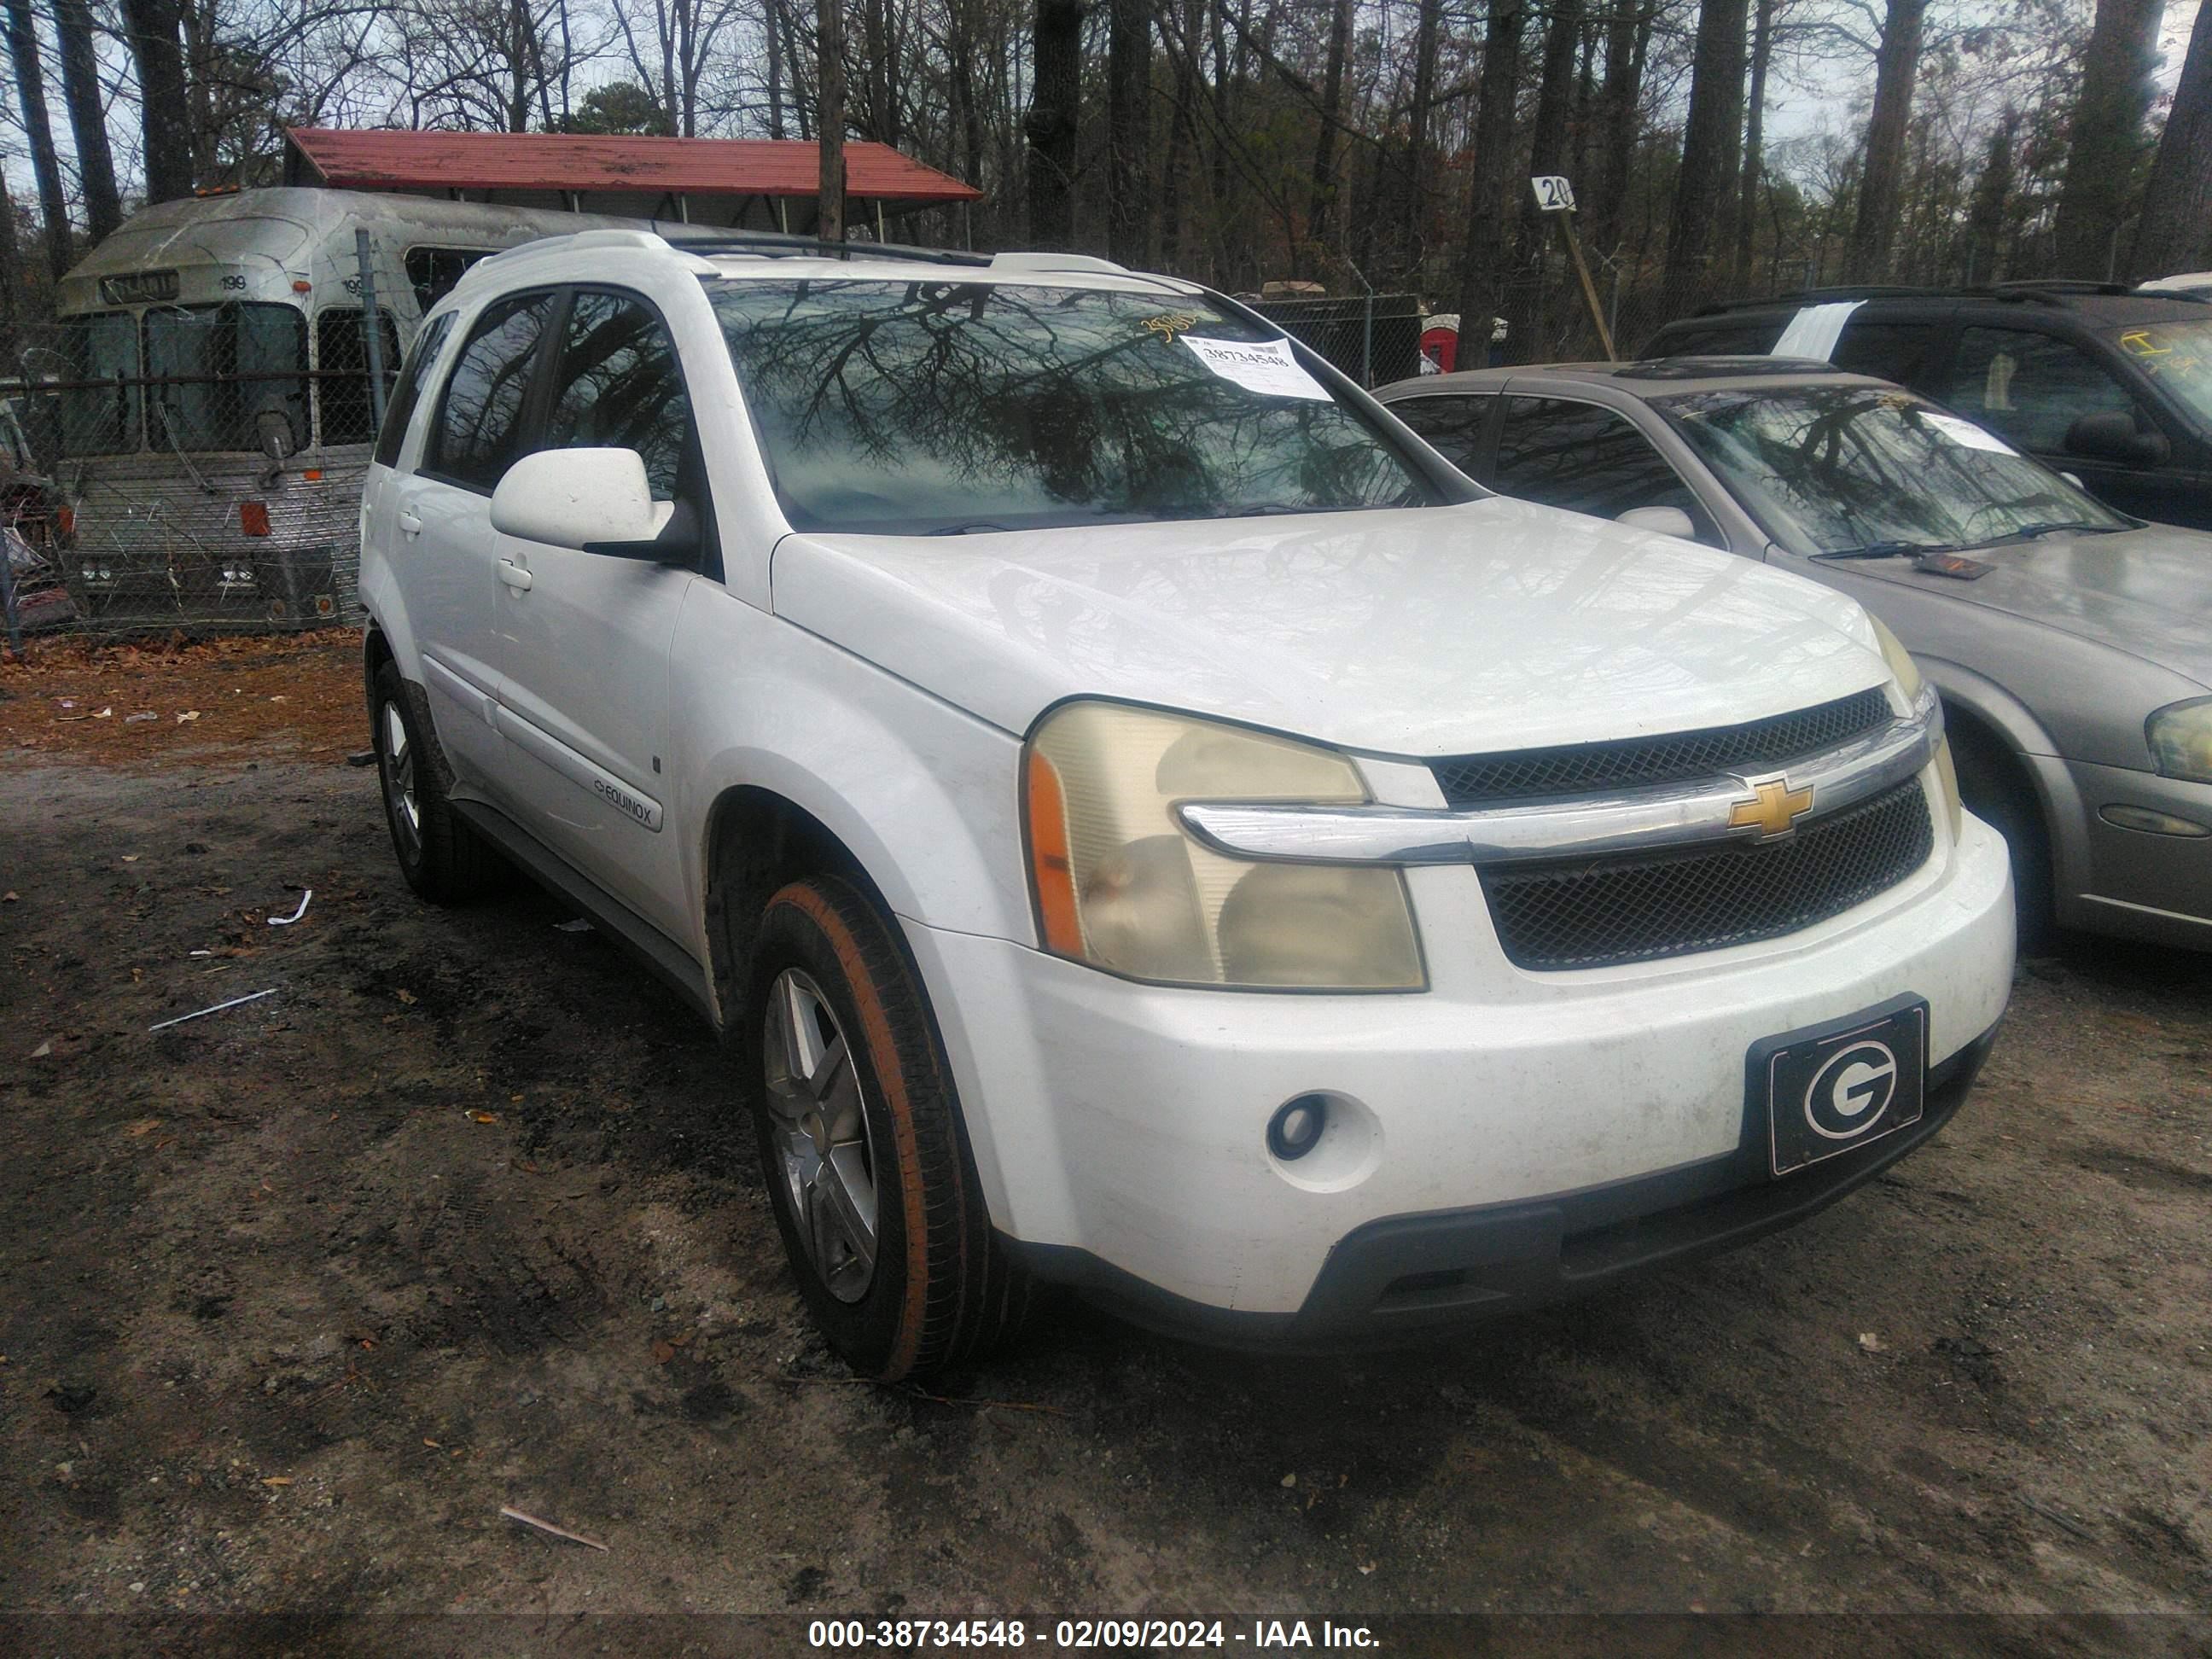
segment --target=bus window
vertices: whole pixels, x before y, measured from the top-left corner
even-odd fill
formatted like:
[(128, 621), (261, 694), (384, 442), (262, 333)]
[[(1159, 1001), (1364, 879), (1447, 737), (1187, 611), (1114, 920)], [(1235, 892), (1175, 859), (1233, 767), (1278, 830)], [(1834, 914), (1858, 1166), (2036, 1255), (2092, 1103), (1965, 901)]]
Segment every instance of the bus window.
[[(332, 308), (320, 312), (316, 320), (322, 443), (325, 445), (366, 443), (374, 435), (362, 310)], [(381, 363), (388, 387), (401, 362), (397, 329), (390, 313), (379, 309)]]
[(136, 452), (141, 446), (137, 319), (129, 313), (95, 313), (67, 322), (64, 334), (70, 362), (66, 378), (78, 381), (119, 381), (112, 386), (78, 386), (59, 392), (58, 447), (61, 454), (79, 456)]
[(419, 313), (427, 314), (456, 284), (463, 274), (475, 263), (489, 255), (489, 250), (428, 246), (418, 246), (407, 249), (403, 264), (417, 301)]
[(155, 448), (187, 451), (262, 451), (264, 417), (282, 417), (290, 453), (308, 444), (306, 317), (297, 309), (281, 304), (237, 302), (217, 306), (150, 309), (144, 318), (149, 379), (180, 377), (185, 383), (154, 386), (149, 441)]

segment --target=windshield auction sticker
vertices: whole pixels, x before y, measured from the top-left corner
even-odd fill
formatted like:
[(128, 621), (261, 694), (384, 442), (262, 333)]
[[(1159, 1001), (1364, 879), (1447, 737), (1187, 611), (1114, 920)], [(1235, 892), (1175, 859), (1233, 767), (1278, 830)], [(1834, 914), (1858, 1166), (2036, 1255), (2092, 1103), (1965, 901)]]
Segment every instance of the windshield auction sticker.
[(1923, 410), (1921, 419), (1926, 426), (1942, 434), (1955, 443), (1973, 449), (2004, 454), (2017, 454), (2017, 451), (1991, 433), (1969, 421), (1951, 415)]
[(1257, 394), (1331, 402), (1331, 395), (1296, 362), (1287, 341), (1233, 342), (1184, 336), (1182, 340), (1212, 373)]

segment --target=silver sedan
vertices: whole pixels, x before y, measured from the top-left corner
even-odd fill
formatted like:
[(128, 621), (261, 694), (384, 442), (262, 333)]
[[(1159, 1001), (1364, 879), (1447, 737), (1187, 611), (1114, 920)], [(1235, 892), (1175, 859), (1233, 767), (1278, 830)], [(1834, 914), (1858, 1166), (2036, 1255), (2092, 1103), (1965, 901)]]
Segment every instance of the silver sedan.
[(1481, 370), (1401, 381), (1376, 392), (1393, 413), (1480, 483), (1504, 493), (1664, 531), (1774, 564), (1847, 592), (1896, 632), (1942, 692), (1966, 801), (2011, 841), (2026, 936), (2057, 926), (2212, 950), (2212, 535), (2125, 518), (1984, 429), (1897, 386), (1814, 362), (1770, 358), (1674, 358), (1646, 362)]

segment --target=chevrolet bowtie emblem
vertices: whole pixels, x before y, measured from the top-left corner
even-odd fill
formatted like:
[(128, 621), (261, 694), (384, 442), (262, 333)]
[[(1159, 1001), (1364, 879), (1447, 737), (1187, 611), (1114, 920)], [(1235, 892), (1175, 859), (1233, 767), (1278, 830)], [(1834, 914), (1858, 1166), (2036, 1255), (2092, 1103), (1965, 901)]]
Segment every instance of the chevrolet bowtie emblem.
[(1753, 797), (1731, 805), (1730, 827), (1757, 829), (1759, 840), (1770, 840), (1791, 833), (1796, 820), (1812, 808), (1814, 795), (1810, 788), (1790, 789), (1784, 775), (1778, 774), (1762, 778), (1743, 780)]

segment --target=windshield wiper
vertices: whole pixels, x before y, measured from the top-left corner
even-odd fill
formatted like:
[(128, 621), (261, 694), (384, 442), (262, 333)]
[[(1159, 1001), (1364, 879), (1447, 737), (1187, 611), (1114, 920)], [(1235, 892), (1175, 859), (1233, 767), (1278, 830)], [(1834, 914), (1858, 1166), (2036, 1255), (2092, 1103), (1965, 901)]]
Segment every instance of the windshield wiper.
[(1995, 545), (2001, 543), (2036, 538), (2045, 535), (2061, 532), (2113, 533), (2124, 526), (2069, 520), (2055, 520), (2032, 524), (2000, 535), (1980, 545)]
[(924, 532), (928, 536), (938, 537), (977, 533), (1006, 532), (1009, 527), (999, 523), (986, 521), (975, 521), (944, 526)]
[(1813, 556), (1822, 561), (1869, 560), (1883, 558), (1918, 556), (1924, 554), (1956, 552), (1961, 550), (1960, 544), (1954, 543), (1931, 543), (1892, 540), (1823, 552)]

